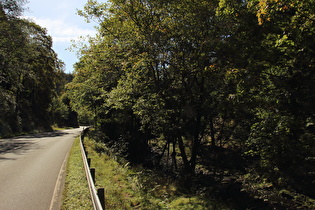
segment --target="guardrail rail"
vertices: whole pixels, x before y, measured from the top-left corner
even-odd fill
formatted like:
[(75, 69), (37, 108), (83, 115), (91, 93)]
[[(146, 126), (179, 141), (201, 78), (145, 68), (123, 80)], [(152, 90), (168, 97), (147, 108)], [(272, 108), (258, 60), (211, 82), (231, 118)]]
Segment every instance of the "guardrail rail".
[(84, 148), (83, 142), (84, 138), (85, 135), (88, 130), (88, 128), (85, 129), (84, 128), (80, 136), (80, 142), (81, 152), (85, 170), (86, 175), (90, 192), (94, 210), (101, 210), (105, 209), (105, 203), (104, 188), (100, 188), (96, 189), (95, 184), (95, 170), (94, 168), (90, 168), (90, 159), (87, 158), (87, 153)]

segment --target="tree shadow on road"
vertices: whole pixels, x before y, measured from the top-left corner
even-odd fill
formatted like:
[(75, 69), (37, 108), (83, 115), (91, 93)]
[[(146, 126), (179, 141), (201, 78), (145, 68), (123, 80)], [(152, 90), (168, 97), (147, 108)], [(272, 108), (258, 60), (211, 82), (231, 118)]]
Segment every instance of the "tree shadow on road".
[[(0, 139), (0, 154), (13, 153), (17, 154), (28, 150), (32, 148), (36, 142), (33, 140), (37, 139), (55, 137), (63, 136), (68, 134), (70, 134), (64, 131), (55, 131), (53, 132), (48, 132), (35, 134), (22, 136), (12, 138), (4, 139)], [(5, 158), (1, 158), (0, 156), (0, 160), (3, 159), (7, 159)]]
[(63, 136), (69, 134), (68, 132), (64, 131), (52, 131), (54, 132), (49, 132), (39, 133), (28, 135), (16, 137), (13, 139), (25, 139), (42, 138), (54, 137)]
[(22, 150), (27, 150), (31, 147), (30, 146), (34, 144), (34, 142), (30, 141), (26, 141), (14, 139), (0, 139), (0, 154), (9, 153), (16, 153), (21, 151)]
[(3, 160), (17, 160), (15, 158), (11, 158), (1, 157), (0, 155), (0, 161)]

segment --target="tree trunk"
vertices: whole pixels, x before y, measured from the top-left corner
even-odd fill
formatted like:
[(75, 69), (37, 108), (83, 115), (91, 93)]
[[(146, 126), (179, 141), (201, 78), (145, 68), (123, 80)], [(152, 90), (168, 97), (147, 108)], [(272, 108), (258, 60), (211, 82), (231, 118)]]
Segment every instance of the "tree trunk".
[(166, 166), (167, 171), (169, 167), (169, 155), (170, 151), (169, 153), (170, 149), (170, 141), (168, 141), (167, 148), (167, 153)]
[(211, 142), (211, 146), (214, 147), (216, 146), (216, 143), (214, 129), (213, 119), (214, 118), (210, 117), (210, 128)]
[(198, 111), (197, 117), (195, 130), (194, 132), (194, 136), (192, 144), (192, 149), (191, 153), (190, 166), (191, 173), (193, 174), (195, 173), (195, 169), (197, 161), (197, 157), (200, 146), (200, 142), (201, 126), (201, 113)]
[(197, 138), (194, 138), (193, 143), (191, 155), (190, 164), (190, 173), (193, 174), (195, 173), (195, 169), (196, 165), (197, 156), (200, 144), (199, 138), (195, 139)]
[(224, 120), (222, 120), (222, 123), (220, 133), (218, 139), (219, 144), (220, 142), (220, 147), (222, 147), (222, 140), (223, 136), (224, 124)]
[(181, 153), (181, 157), (182, 157), (184, 163), (185, 171), (188, 171), (186, 172), (190, 171), (190, 165), (188, 160), (187, 157), (185, 150), (185, 148), (182, 137), (178, 137), (178, 145)]
[(172, 159), (172, 166), (173, 166), (175, 170), (177, 170), (177, 166), (176, 155), (176, 139), (174, 139), (173, 142), (173, 151), (171, 155)]
[(158, 162), (156, 163), (159, 164), (160, 164), (161, 160), (163, 157), (167, 147), (169, 143), (167, 140), (166, 143), (163, 149), (163, 151), (159, 158)]

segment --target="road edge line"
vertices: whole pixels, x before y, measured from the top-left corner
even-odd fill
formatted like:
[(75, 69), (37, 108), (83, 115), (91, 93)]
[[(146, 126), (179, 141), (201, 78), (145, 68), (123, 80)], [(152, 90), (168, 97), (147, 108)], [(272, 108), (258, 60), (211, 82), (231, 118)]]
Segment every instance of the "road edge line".
[(65, 184), (65, 180), (66, 164), (68, 161), (71, 149), (75, 140), (74, 140), (71, 145), (69, 151), (68, 151), (62, 164), (57, 178), (53, 194), (49, 210), (59, 210), (62, 204), (61, 201), (63, 196), (59, 196), (62, 191), (63, 191)]

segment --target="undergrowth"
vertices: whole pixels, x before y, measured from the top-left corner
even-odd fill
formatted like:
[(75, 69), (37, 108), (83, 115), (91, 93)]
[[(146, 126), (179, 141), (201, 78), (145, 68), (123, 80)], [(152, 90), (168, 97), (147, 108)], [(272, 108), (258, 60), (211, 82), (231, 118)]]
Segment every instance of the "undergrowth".
[[(189, 191), (184, 185), (179, 177), (167, 175), (158, 170), (153, 170), (137, 165), (130, 165), (127, 161), (120, 157), (115, 156), (103, 143), (97, 142), (89, 138), (85, 138), (84, 144), (91, 162), (91, 167), (96, 169), (96, 188), (102, 187), (105, 188), (105, 209), (201, 209), (249, 209), (284, 209), (288, 208), (301, 209), (314, 209), (314, 200), (291, 190), (285, 189), (278, 189), (266, 179), (252, 174), (231, 174), (223, 175), (218, 171), (214, 174), (201, 174), (195, 177), (194, 184), (195, 190)], [(71, 152), (69, 159), (64, 204), (62, 209), (92, 209), (81, 156), (78, 139), (77, 139)], [(214, 179), (219, 176), (219, 180)]]
[(98, 143), (91, 139), (85, 138), (84, 144), (88, 152), (89, 159), (91, 157), (91, 167), (96, 169), (96, 187), (105, 187), (105, 205), (106, 209), (196, 209), (229, 209), (226, 205), (221, 202), (214, 200), (205, 198), (194, 194), (190, 194), (180, 187), (175, 179), (171, 179), (156, 172), (139, 166), (131, 166), (128, 162), (116, 161), (116, 157), (108, 153), (103, 143)]

